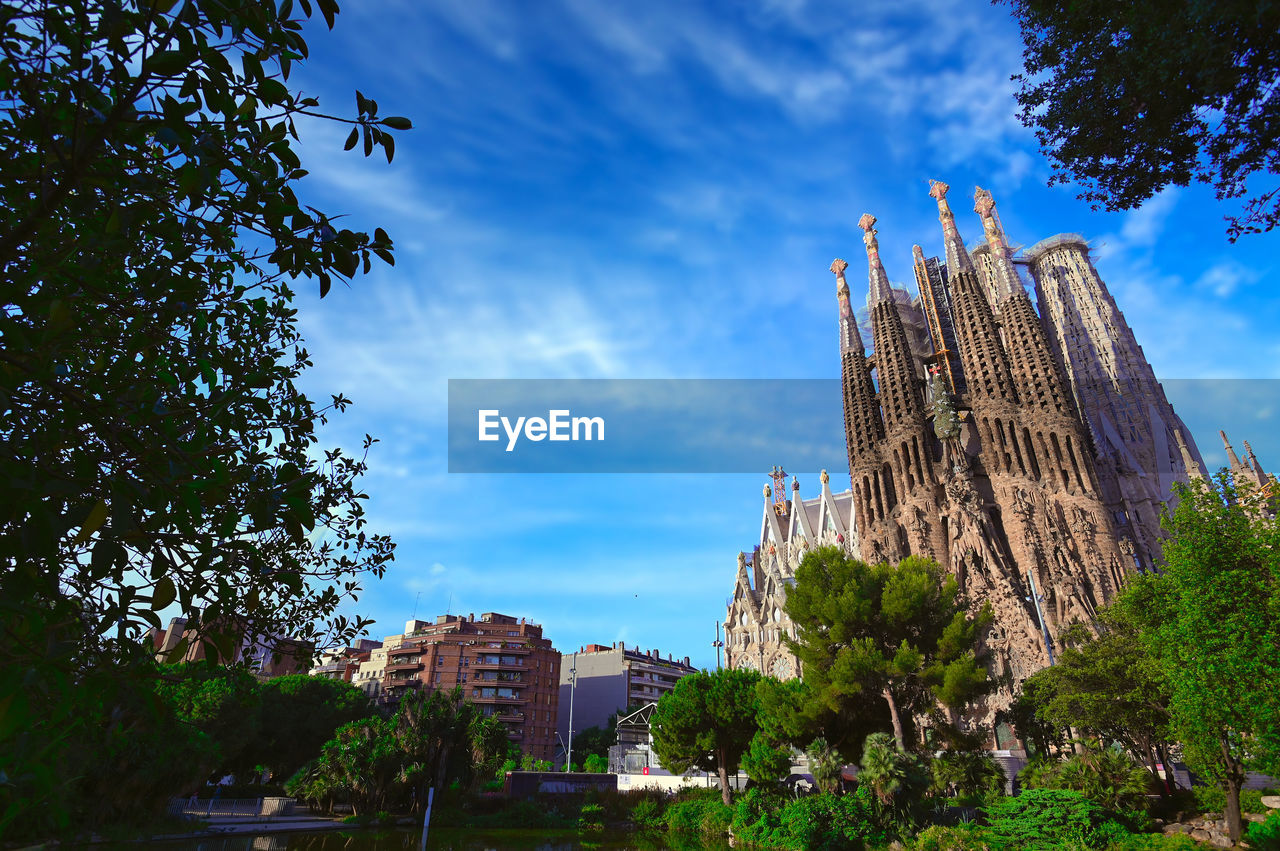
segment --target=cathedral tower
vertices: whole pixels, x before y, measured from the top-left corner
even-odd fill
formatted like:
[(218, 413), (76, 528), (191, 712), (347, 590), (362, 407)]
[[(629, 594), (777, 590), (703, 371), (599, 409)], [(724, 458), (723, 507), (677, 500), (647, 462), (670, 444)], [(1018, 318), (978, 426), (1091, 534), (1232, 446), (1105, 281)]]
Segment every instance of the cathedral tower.
[(1202, 459), (1184, 424), (1173, 409), (1118, 306), (1090, 260), (1088, 245), (1078, 234), (1060, 234), (1035, 244), (1022, 255), (1034, 280), (1042, 323), (1054, 358), (1063, 375), (1088, 433), (1103, 500), (1110, 516), (1141, 569), (1150, 569), (1159, 563), (1161, 533), (1159, 522), (1161, 504), (1170, 498), (1173, 481), (1185, 481), (1203, 469)]

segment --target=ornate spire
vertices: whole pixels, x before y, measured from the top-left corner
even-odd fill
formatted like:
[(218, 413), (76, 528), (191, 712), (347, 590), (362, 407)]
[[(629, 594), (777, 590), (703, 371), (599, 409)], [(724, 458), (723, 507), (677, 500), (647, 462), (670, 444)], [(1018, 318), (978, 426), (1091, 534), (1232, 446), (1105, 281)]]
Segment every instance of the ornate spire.
[(946, 194), (950, 187), (945, 182), (930, 180), (930, 195), (938, 202), (939, 218), (943, 228), (945, 249), (948, 269), (949, 273), (954, 276), (964, 271), (973, 269), (972, 261), (956, 228), (954, 216), (946, 199)]
[(850, 301), (850, 290), (845, 278), (844, 273), (848, 266), (847, 262), (838, 258), (831, 263), (830, 269), (837, 277), (837, 292), (840, 314), (840, 337), (841, 351), (851, 351), (864, 352), (865, 348)]
[(874, 228), (877, 219), (872, 215), (866, 212), (860, 219), (858, 225), (865, 231), (863, 239), (868, 257), (869, 275), (869, 285), (868, 306), (873, 305), (891, 298), (891, 288), (879, 254), (877, 232)]
[(1241, 464), (1233, 448), (1229, 442), (1224, 430), (1220, 430), (1219, 433), (1226, 451), (1230, 469), (1234, 472)]
[(995, 203), (991, 192), (975, 186), (975, 200), (974, 211), (981, 216), (985, 237), (995, 260), (995, 292), (997, 305), (1002, 303), (1022, 287), (1012, 260), (1012, 256), (1005, 233), (995, 209)]
[(1175, 439), (1181, 455), (1185, 471), (1190, 479), (1205, 479), (1205, 472), (1192, 455), (1190, 450), (1180, 429), (1176, 429), (1174, 432)]

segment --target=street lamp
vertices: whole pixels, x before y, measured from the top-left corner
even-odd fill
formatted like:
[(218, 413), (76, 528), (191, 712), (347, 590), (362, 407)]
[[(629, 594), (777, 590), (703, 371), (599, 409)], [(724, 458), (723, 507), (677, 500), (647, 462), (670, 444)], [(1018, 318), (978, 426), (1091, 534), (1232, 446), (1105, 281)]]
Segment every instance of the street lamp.
[(717, 670), (721, 670), (721, 649), (724, 645), (724, 643), (720, 637), (720, 629), (721, 623), (717, 619), (716, 624), (716, 639), (712, 642), (712, 646), (716, 649), (717, 659)]
[(566, 755), (565, 772), (569, 772), (571, 765), (571, 754), (572, 750), (573, 726), (574, 697), (576, 689), (576, 660), (577, 652), (574, 652), (572, 657), (570, 673), (570, 684), (571, 688), (570, 699), (570, 707), (568, 731), (568, 743), (566, 749)]

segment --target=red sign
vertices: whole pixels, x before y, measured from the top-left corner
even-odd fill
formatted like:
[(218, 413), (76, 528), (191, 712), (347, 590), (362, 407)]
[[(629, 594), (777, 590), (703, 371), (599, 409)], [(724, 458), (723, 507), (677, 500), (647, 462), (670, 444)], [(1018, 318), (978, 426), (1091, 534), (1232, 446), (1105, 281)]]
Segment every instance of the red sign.
[(642, 775), (649, 775), (649, 767), (645, 766), (642, 770)]

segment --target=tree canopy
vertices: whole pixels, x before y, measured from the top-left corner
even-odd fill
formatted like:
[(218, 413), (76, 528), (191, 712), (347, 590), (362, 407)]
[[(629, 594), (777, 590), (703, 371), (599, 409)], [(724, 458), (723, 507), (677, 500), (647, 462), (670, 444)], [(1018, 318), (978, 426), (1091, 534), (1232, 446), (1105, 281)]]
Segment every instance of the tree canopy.
[(933, 561), (912, 556), (897, 565), (868, 565), (833, 547), (823, 547), (806, 555), (797, 570), (795, 585), (788, 592), (785, 608), (797, 628), (797, 638), (787, 641), (802, 663), (804, 680), (817, 704), (835, 713), (864, 713), (878, 702), (888, 709), (894, 735), (901, 749), (915, 746), (914, 734), (909, 734), (912, 717), (928, 713), (939, 703), (955, 711), (990, 688), (985, 669), (975, 653), (982, 632), (992, 619), (986, 606), (975, 617), (968, 614), (955, 580)]
[(1170, 536), (1163, 546), (1164, 562), (1161, 573), (1136, 578), (1125, 591), (1142, 602), (1133, 608), (1143, 616), (1143, 634), (1148, 652), (1158, 661), (1169, 695), (1170, 728), (1183, 747), (1185, 759), (1194, 770), (1223, 784), (1228, 794), (1227, 814), (1232, 840), (1240, 838), (1239, 794), (1245, 769), (1249, 767), (1280, 775), (1280, 523), (1261, 512), (1252, 492), (1234, 487), (1224, 471), (1213, 484), (1202, 479), (1175, 486), (1176, 508), (1165, 513), (1164, 525)]
[(1022, 122), (1034, 129), (1054, 168), (1053, 183), (1078, 182), (1084, 189), (1081, 197), (1109, 210), (1133, 209), (1169, 185), (1186, 186), (1193, 180), (1213, 185), (1219, 199), (1244, 199), (1242, 212), (1227, 217), (1229, 238), (1271, 230), (1280, 220), (1280, 6), (1261, 0), (1165, 3), (1154, 0), (1118, 4), (1101, 0), (1078, 0), (1069, 4), (1038, 0), (1007, 0), (1022, 29), (1025, 72), (1016, 77)]
[(683, 773), (692, 768), (716, 772), (719, 776), (723, 802), (730, 804), (729, 772), (736, 772), (758, 729), (756, 688), (761, 676), (756, 672), (740, 669), (723, 669), (712, 673), (702, 672), (681, 678), (658, 703), (651, 720), (654, 751), (665, 768), (675, 773)]
[[(306, 204), (294, 188), (306, 172), (294, 149), (298, 116), (326, 118), (316, 100), (289, 89), (289, 72), (308, 55), (301, 23), (316, 11), (332, 26), (336, 0), (74, 0), (68, 3), (16, 0), (0, 7), (0, 447), (0, 749), (15, 801), (56, 801), (46, 808), (23, 805), (1, 817), (29, 826), (69, 807), (70, 785), (30, 766), (57, 766), (53, 751), (74, 747), (74, 729), (94, 722), (72, 712), (73, 692), (95, 668), (128, 663), (148, 671), (142, 631), (162, 626), (161, 613), (184, 616), (214, 657), (229, 659), (241, 640), (270, 644), (284, 637), (340, 644), (368, 623), (338, 614), (338, 606), (358, 595), (361, 575), (380, 576), (393, 555), (392, 541), (367, 529), (359, 480), (372, 438), (354, 455), (317, 449), (317, 427), (351, 402), (340, 395), (318, 403), (295, 384), (310, 360), (296, 326), (293, 281), (310, 279), (321, 292), (393, 258), (391, 239), (380, 229), (358, 232)], [(349, 141), (366, 155), (395, 152), (390, 130), (410, 128), (407, 118), (380, 116), (377, 102), (357, 92)]]

